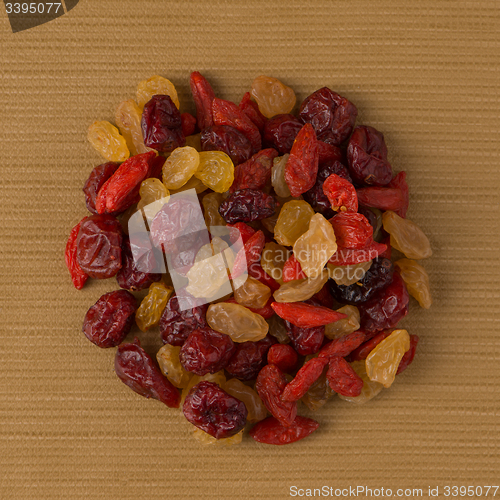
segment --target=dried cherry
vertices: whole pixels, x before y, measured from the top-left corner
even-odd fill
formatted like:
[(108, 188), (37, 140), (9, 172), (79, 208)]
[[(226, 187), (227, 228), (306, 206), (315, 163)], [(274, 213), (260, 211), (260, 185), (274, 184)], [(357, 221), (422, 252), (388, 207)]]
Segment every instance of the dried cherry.
[(323, 343), (325, 336), (324, 338), (325, 327), (321, 326), (306, 328), (298, 327), (287, 321), (284, 321), (285, 325), (292, 344), (297, 353), (303, 356), (314, 354), (319, 351)]
[(284, 344), (276, 344), (271, 346), (268, 352), (267, 356), (267, 360), (269, 364), (273, 364), (277, 366), (282, 372), (286, 373), (290, 373), (294, 371), (297, 365), (298, 361), (298, 356), (296, 352), (290, 345)]

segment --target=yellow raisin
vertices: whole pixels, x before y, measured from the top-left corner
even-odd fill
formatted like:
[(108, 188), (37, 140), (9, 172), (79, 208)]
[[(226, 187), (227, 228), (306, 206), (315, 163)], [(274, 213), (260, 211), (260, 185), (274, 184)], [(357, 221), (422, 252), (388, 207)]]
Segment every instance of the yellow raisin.
[(274, 158), (273, 161), (271, 181), (272, 185), (277, 196), (284, 198), (290, 197), (291, 193), (285, 180), (285, 176), (284, 176), (286, 164), (289, 158), (289, 154), (282, 155), (284, 156)]
[(169, 200), (170, 192), (159, 179), (154, 178), (144, 179), (141, 185), (139, 193), (141, 198), (137, 206), (138, 210), (143, 209), (148, 220), (151, 221), (157, 213)]
[(271, 289), (259, 281), (249, 276), (248, 276), (244, 283), (239, 287), (234, 290), (234, 297), (236, 301), (239, 304), (248, 308), (259, 309), (264, 307), (271, 296)]
[(266, 320), (269, 326), (269, 334), (276, 338), (280, 344), (286, 344), (290, 343), (291, 339), (288, 335), (286, 327), (282, 318), (275, 314), (270, 318)]
[(95, 149), (96, 151), (109, 161), (118, 162), (123, 162), (130, 157), (130, 153), (125, 138), (120, 134), (117, 128), (107, 121), (96, 121), (88, 128), (88, 139), (90, 143)]
[[(336, 394), (330, 387), (326, 378), (326, 374), (328, 370), (328, 366), (326, 366), (321, 375), (302, 398), (301, 400), (310, 410), (315, 411), (322, 407), (330, 398)], [(306, 361), (309, 359), (306, 357)]]
[(369, 354), (366, 359), (366, 371), (370, 380), (381, 383), (386, 388), (390, 387), (394, 381), (399, 364), (406, 351), (410, 349), (410, 338), (407, 331), (399, 329), (394, 331), (374, 348)]
[(135, 101), (133, 99), (124, 101), (118, 105), (115, 115), (115, 121), (119, 128), (122, 135), (125, 139), (128, 147), (132, 155), (142, 154), (153, 150), (145, 146), (141, 126), (142, 113)]
[(223, 388), (226, 383), (226, 378), (223, 370), (222, 370), (212, 374), (209, 373), (203, 376), (193, 375), (189, 381), (186, 387), (182, 389), (180, 407), (182, 408), (185, 399), (191, 389), (201, 381), (207, 381), (216, 383), (219, 387)]
[(249, 422), (257, 422), (263, 420), (267, 415), (267, 409), (256, 391), (239, 380), (234, 377), (226, 382), (223, 388), (226, 392), (244, 403), (248, 411), (247, 420)]
[(360, 326), (360, 314), (357, 306), (347, 305), (338, 309), (337, 312), (348, 315), (348, 317), (326, 325), (325, 328), (325, 336), (330, 339), (339, 338), (359, 330)]
[(315, 277), (306, 279), (295, 280), (282, 284), (279, 289), (275, 291), (273, 295), (276, 302), (295, 302), (307, 300), (320, 291), (328, 280), (328, 273), (324, 271)]
[(173, 289), (165, 285), (161, 282), (157, 282), (150, 285), (148, 293), (141, 303), (136, 312), (136, 322), (139, 328), (144, 332), (159, 323), (162, 313), (165, 308), (169, 298), (173, 291)]
[(280, 284), (284, 284), (282, 277), (284, 264), (285, 264), (289, 257), (289, 251), (284, 247), (274, 242), (267, 242), (263, 249), (260, 263), (265, 272)]
[(201, 145), (201, 133), (197, 133), (199, 134), (194, 134), (190, 136), (186, 137), (186, 146), (188, 146), (192, 147), (198, 151), (199, 152), (203, 151), (202, 150)]
[(363, 404), (377, 396), (381, 392), (384, 387), (382, 384), (375, 381), (370, 380), (366, 372), (366, 368), (365, 361), (361, 360), (350, 363), (351, 366), (357, 374), (363, 381), (363, 387), (360, 395), (356, 397), (350, 397), (346, 396), (338, 395), (340, 399), (353, 403), (358, 404)]
[(207, 226), (207, 228), (221, 226), (226, 226), (226, 222), (222, 217), (219, 212), (219, 207), (223, 199), (222, 194), (220, 193), (212, 192), (205, 195), (202, 200), (204, 211), (205, 222)]
[(339, 285), (347, 286), (355, 283), (361, 280), (372, 265), (372, 260), (351, 265), (339, 266), (329, 263), (327, 263), (327, 267), (330, 278), (334, 280)]
[(169, 189), (178, 189), (185, 185), (198, 169), (200, 162), (200, 154), (193, 148), (188, 146), (176, 148), (170, 155), (163, 166), (162, 171), (163, 184)]
[(229, 335), (234, 342), (260, 341), (268, 334), (269, 326), (263, 317), (238, 304), (224, 303), (212, 304), (208, 307), (206, 318), (208, 323), (211, 328), (221, 333)]
[(296, 102), (296, 97), (294, 91), (276, 78), (261, 75), (252, 82), (251, 95), (256, 101), (262, 114), (267, 118), (271, 118), (276, 115), (281, 114), (289, 114), (293, 109)]
[(426, 309), (430, 308), (432, 301), (429, 279), (428, 275), (424, 268), (414, 260), (406, 259), (405, 258), (399, 260), (394, 264), (406, 285), (409, 293), (419, 302), (420, 306)]
[(232, 160), (226, 153), (219, 151), (207, 151), (199, 153), (200, 161), (198, 170), (194, 175), (203, 182), (204, 185), (216, 192), (221, 193), (228, 191), (234, 180), (234, 166)]
[(392, 247), (404, 253), (407, 258), (418, 260), (432, 256), (432, 251), (429, 240), (418, 226), (408, 219), (402, 218), (392, 211), (388, 210), (382, 216), (384, 229), (390, 234), (390, 243)]
[(261, 222), (265, 229), (267, 229), (270, 233), (274, 233), (274, 231), (279, 215), (279, 209), (277, 209), (274, 214), (270, 217), (261, 220)]
[(244, 429), (229, 438), (225, 438), (217, 439), (202, 430), (198, 428), (193, 426), (194, 428), (193, 432), (193, 436), (200, 444), (208, 446), (221, 447), (226, 447), (239, 444), (242, 442), (243, 435)]
[(311, 206), (306, 201), (300, 200), (293, 200), (284, 204), (280, 212), (274, 231), (274, 235), (277, 242), (285, 246), (293, 246), (298, 238), (304, 234), (308, 230), (311, 219), (315, 213)]
[(181, 347), (167, 344), (161, 347), (156, 356), (159, 366), (161, 371), (175, 387), (182, 388), (186, 388), (193, 374), (185, 370), (181, 364), (179, 359), (179, 355)]
[(140, 108), (143, 109), (146, 103), (155, 95), (169, 95), (176, 107), (179, 109), (180, 105), (176, 89), (172, 82), (167, 79), (157, 75), (156, 75), (139, 83), (137, 90), (137, 102)]
[(325, 265), (337, 249), (335, 234), (331, 223), (322, 215), (317, 212), (310, 220), (309, 229), (301, 236), (296, 240), (293, 246), (293, 253), (301, 265), (303, 272), (309, 277), (317, 276), (323, 269)]
[(196, 193), (199, 194), (207, 190), (209, 188), (203, 184), (199, 179), (194, 176), (193, 176), (182, 187), (176, 190), (172, 189), (170, 191), (171, 194), (175, 194), (189, 189), (195, 189)]

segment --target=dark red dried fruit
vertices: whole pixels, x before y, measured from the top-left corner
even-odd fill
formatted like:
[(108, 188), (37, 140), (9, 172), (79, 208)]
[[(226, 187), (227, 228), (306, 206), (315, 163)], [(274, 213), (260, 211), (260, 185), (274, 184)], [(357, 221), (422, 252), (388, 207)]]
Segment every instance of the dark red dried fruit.
[(119, 221), (114, 217), (110, 215), (93, 215), (82, 221), (78, 234), (76, 244), (77, 248), (76, 257), (78, 264), (83, 271), (89, 276), (96, 279), (102, 279), (109, 278), (116, 275), (122, 265), (122, 253), (121, 249), (123, 233)]
[(303, 356), (314, 354), (319, 351), (323, 343), (325, 330), (324, 326), (305, 328), (298, 327), (285, 320), (284, 323), (293, 346), (297, 353)]
[(179, 300), (177, 296), (173, 296), (169, 301), (161, 317), (159, 325), (163, 343), (181, 347), (191, 332), (197, 329), (201, 329), (207, 327), (206, 318), (206, 312), (208, 308), (208, 304), (198, 305), (190, 309), (180, 311), (179, 304)]
[(272, 196), (258, 190), (248, 189), (244, 189), (235, 192), (229, 196), (226, 200), (222, 202), (219, 208), (219, 212), (226, 222), (232, 224), (239, 222), (247, 222), (264, 219), (274, 215), (276, 207), (276, 202)]
[(202, 130), (213, 125), (212, 101), (215, 97), (215, 94), (209, 82), (198, 72), (193, 72), (190, 76), (190, 87), (196, 107), (197, 113), (197, 121), (199, 130)]
[(273, 117), (266, 122), (263, 132), (263, 139), (264, 145), (275, 149), (282, 155), (290, 152), (296, 137), (303, 125), (301, 121), (291, 114), (281, 114)]
[[(124, 237), (122, 245), (122, 266), (116, 276), (118, 284), (121, 288), (133, 291), (138, 291), (148, 288), (152, 283), (160, 281), (162, 276), (161, 273), (156, 273), (144, 272), (145, 266), (151, 269), (155, 267), (155, 261), (148, 263), (142, 258), (138, 266), (136, 264), (132, 253), (130, 241), (128, 237)], [(151, 250), (147, 255), (150, 259), (154, 259), (154, 255)]]
[(322, 306), (316, 306), (300, 302), (284, 303), (273, 302), (272, 306), (274, 310), (280, 317), (296, 326), (303, 328), (307, 328), (316, 327), (332, 323), (344, 318), (347, 318), (347, 315), (337, 312)]
[(280, 284), (270, 276), (269, 276), (258, 262), (254, 262), (247, 266), (248, 274), (270, 288), (272, 292), (276, 291), (280, 286)]
[(394, 272), (392, 282), (387, 286), (373, 296), (370, 300), (359, 305), (361, 319), (360, 323), (362, 328), (368, 331), (373, 331), (382, 330), (395, 327), (397, 324), (408, 312), (409, 295), (404, 282), (398, 272)]
[[(318, 152), (320, 169), (322, 165), (330, 164), (336, 162), (342, 163), (344, 160), (344, 156), (341, 149), (338, 147), (324, 142), (318, 139)], [(344, 178), (350, 181), (350, 176)], [(337, 173), (336, 171), (331, 173)]]
[(302, 398), (321, 375), (325, 366), (329, 363), (327, 358), (313, 358), (306, 362), (300, 369), (292, 381), (288, 383), (283, 392), (282, 397), (282, 401), (297, 401)]
[(227, 438), (236, 434), (245, 427), (248, 412), (243, 402), (230, 395), (213, 382), (203, 381), (193, 387), (188, 394), (183, 405), (183, 411), (184, 415), (189, 422), (217, 439)]
[(77, 225), (72, 228), (65, 249), (65, 262), (71, 276), (72, 281), (76, 289), (82, 289), (89, 276), (83, 271), (78, 263), (76, 255), (77, 255), (77, 238), (81, 225), (86, 219), (88, 217), (84, 217)]
[(182, 122), (179, 110), (168, 95), (155, 95), (145, 106), (143, 111), (141, 124), (145, 145), (160, 152), (171, 152), (178, 147), (185, 146), (185, 137), (182, 130)]
[(97, 214), (98, 213), (95, 206), (96, 199), (99, 192), (104, 183), (114, 174), (119, 167), (121, 163), (109, 162), (98, 166), (93, 169), (89, 177), (85, 183), (83, 189), (85, 196), (87, 209), (93, 214)]
[(259, 151), (244, 163), (242, 163), (235, 168), (234, 175), (234, 181), (230, 188), (230, 193), (244, 189), (252, 189), (261, 190), (264, 188), (271, 178), (271, 169), (273, 165), (273, 160), (278, 154), (275, 149), (270, 148)]
[(277, 366), (282, 372), (286, 373), (290, 373), (294, 371), (297, 365), (298, 360), (298, 356), (296, 352), (290, 345), (284, 344), (276, 344), (271, 346), (268, 352), (267, 356), (267, 360), (269, 364), (273, 364)]
[(351, 265), (369, 261), (374, 259), (387, 250), (387, 244), (378, 243), (372, 240), (362, 249), (352, 249), (343, 247), (339, 245), (336, 252), (329, 260), (329, 262), (338, 266), (345, 265)]
[(355, 188), (351, 183), (338, 175), (332, 174), (327, 178), (323, 184), (323, 192), (327, 197), (334, 211), (351, 212), (357, 212), (358, 208), (358, 200)]
[(306, 279), (307, 277), (303, 271), (300, 262), (296, 258), (293, 253), (291, 255), (285, 263), (283, 267), (282, 274), (282, 279), (284, 283), (291, 281), (301, 279)]
[(253, 153), (256, 153), (262, 149), (262, 144), (260, 132), (257, 127), (237, 105), (229, 101), (217, 98), (212, 101), (212, 108), (214, 124), (217, 125), (228, 125), (235, 128), (245, 135), (252, 145)]
[(314, 129), (310, 124), (305, 124), (297, 135), (292, 147), (285, 169), (285, 181), (293, 197), (297, 197), (309, 190), (315, 185), (317, 175), (319, 160), (316, 135)]
[(390, 335), (394, 330), (385, 330), (378, 333), (373, 337), (362, 344), (351, 352), (349, 356), (349, 361), (354, 361), (365, 360), (370, 353), (379, 343)]
[(357, 183), (370, 185), (381, 186), (388, 184), (392, 178), (392, 169), (390, 164), (387, 160), (387, 148), (385, 143), (383, 134), (372, 127), (366, 126), (358, 126), (354, 131), (350, 139), (347, 151), (347, 155), (350, 174)]
[(388, 259), (381, 258), (379, 257), (373, 261), (372, 265), (365, 274), (363, 278), (357, 282), (351, 285), (339, 285), (333, 280), (329, 280), (330, 290), (334, 298), (339, 302), (345, 304), (356, 305), (365, 302), (375, 295), (379, 291), (389, 284), (392, 280), (394, 269), (392, 262)]
[(303, 102), (300, 108), (299, 117), (306, 123), (311, 123), (316, 131), (318, 139), (327, 143), (334, 145), (339, 145), (348, 138), (353, 129), (358, 112), (356, 106), (346, 99), (335, 92), (324, 86), (306, 98)]
[(187, 137), (195, 133), (197, 123), (197, 119), (192, 115), (189, 113), (182, 113), (181, 116), (181, 125), (182, 131), (184, 136)]
[(180, 401), (180, 393), (160, 371), (151, 358), (140, 346), (137, 336), (132, 343), (123, 344), (118, 347), (115, 359), (115, 371), (120, 380), (137, 393), (147, 398), (153, 398), (158, 400), (172, 408), (178, 408)]
[(257, 442), (274, 445), (284, 445), (293, 443), (302, 439), (308, 436), (315, 431), (319, 427), (319, 423), (312, 419), (305, 417), (297, 416), (291, 426), (283, 426), (275, 417), (269, 417), (257, 423), (250, 432), (250, 436)]
[(221, 151), (227, 154), (235, 165), (245, 162), (251, 158), (253, 150), (251, 144), (246, 136), (235, 128), (227, 125), (214, 125), (204, 129), (201, 133), (201, 145), (202, 151)]
[(329, 291), (328, 283), (323, 286), (323, 287), (319, 292), (313, 295), (312, 299), (316, 301), (320, 305), (332, 309), (335, 307), (336, 303)]
[(334, 356), (330, 358), (328, 370), (326, 376), (331, 389), (341, 395), (347, 397), (356, 397), (360, 395), (363, 387), (363, 381), (345, 359), (340, 356)]
[(118, 290), (102, 295), (97, 301), (87, 312), (84, 319), (82, 331), (89, 340), (99, 347), (104, 348), (114, 347), (120, 344), (129, 332), (134, 321), (134, 315), (137, 307), (135, 298), (130, 292), (123, 290)]
[(180, 352), (179, 356), (181, 364), (186, 370), (196, 374), (202, 376), (208, 373), (215, 373), (225, 368), (236, 349), (236, 346), (229, 336), (215, 331), (207, 327), (208, 328), (198, 329), (190, 333), (187, 339), (182, 346)]
[(235, 258), (231, 275), (233, 279), (239, 276), (243, 273), (254, 263), (259, 261), (266, 241), (263, 232), (260, 230), (255, 233), (244, 243), (244, 247), (240, 249)]
[(410, 349), (406, 352), (401, 360), (397, 370), (396, 375), (402, 373), (413, 361), (416, 351), (419, 340), (419, 337), (416, 335), (410, 335)]
[(263, 116), (256, 102), (251, 100), (251, 96), (250, 92), (246, 92), (243, 97), (239, 105), (242, 112), (256, 125), (258, 129), (262, 132), (267, 121), (267, 118)]
[(274, 337), (268, 335), (263, 339), (256, 342), (248, 342), (238, 343), (234, 353), (225, 368), (230, 375), (243, 381), (252, 380), (256, 378), (266, 361), (266, 355), (269, 349), (276, 341)]
[(373, 228), (365, 216), (359, 213), (346, 212), (339, 213), (329, 220), (333, 227), (335, 234), (338, 246), (345, 248), (357, 249), (359, 250), (365, 248), (373, 239)]
[(352, 333), (331, 341), (322, 348), (319, 354), (320, 358), (324, 357), (329, 358), (327, 357), (337, 356), (344, 357), (350, 354), (355, 349), (361, 345), (365, 338), (365, 333), (361, 331), (357, 331)]
[(286, 402), (282, 401), (281, 396), (287, 384), (285, 376), (277, 366), (269, 364), (262, 368), (257, 378), (255, 388), (266, 407), (275, 418), (284, 426), (290, 426), (293, 422), (297, 414), (297, 402)]
[(234, 224), (228, 224), (230, 241), (234, 244), (238, 239), (241, 235), (242, 243), (245, 244), (252, 235), (257, 231), (243, 222), (239, 222)]

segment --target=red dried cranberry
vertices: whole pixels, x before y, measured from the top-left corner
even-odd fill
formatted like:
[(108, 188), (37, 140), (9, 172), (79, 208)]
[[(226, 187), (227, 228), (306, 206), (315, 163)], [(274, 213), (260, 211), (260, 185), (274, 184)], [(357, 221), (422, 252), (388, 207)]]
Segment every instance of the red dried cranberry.
[(292, 373), (297, 366), (298, 356), (295, 350), (290, 346), (286, 344), (276, 344), (271, 346), (269, 350), (267, 355), (268, 363), (276, 365), (279, 369), (285, 373)]
[(192, 388), (188, 394), (183, 405), (183, 411), (184, 415), (189, 422), (217, 439), (227, 438), (236, 434), (245, 427), (248, 412), (244, 403), (224, 391), (216, 384), (212, 382), (202, 381)]
[(281, 114), (275, 116), (267, 121), (264, 127), (263, 134), (263, 139), (264, 145), (275, 149), (282, 155), (290, 152), (295, 138), (303, 125), (301, 121), (291, 114)]
[(234, 181), (230, 188), (230, 192), (234, 192), (243, 189), (251, 189), (262, 190), (264, 188), (271, 178), (271, 169), (273, 165), (273, 160), (278, 154), (275, 149), (270, 148), (262, 150), (254, 155), (247, 161), (237, 166), (234, 172)]
[(227, 154), (231, 159), (235, 165), (245, 162), (252, 156), (252, 145), (245, 135), (233, 127), (226, 125), (214, 125), (204, 129), (201, 133), (201, 143), (202, 151), (221, 151)]
[(270, 217), (275, 214), (276, 203), (273, 197), (261, 191), (250, 189), (244, 189), (235, 192), (229, 196), (226, 200), (222, 202), (219, 208), (219, 212), (226, 222), (232, 224), (239, 222), (247, 222), (264, 219)]
[(323, 344), (325, 328), (324, 326), (305, 328), (298, 327), (285, 320), (284, 323), (293, 346), (298, 354), (305, 356), (318, 352)]
[(83, 188), (83, 191), (85, 195), (87, 209), (93, 214), (97, 214), (95, 203), (98, 193), (102, 186), (116, 171), (121, 164), (113, 162), (109, 162), (98, 166), (93, 169)]
[(420, 338), (416, 335), (410, 335), (410, 349), (406, 352), (401, 360), (397, 370), (396, 375), (401, 373), (412, 363), (416, 353), (417, 346)]

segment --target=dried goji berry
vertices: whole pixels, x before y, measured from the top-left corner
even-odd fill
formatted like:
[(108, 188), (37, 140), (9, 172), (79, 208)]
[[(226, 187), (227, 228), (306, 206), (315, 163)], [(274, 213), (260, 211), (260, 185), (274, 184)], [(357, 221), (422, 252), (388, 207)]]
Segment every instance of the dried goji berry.
[(322, 306), (315, 306), (299, 302), (287, 303), (272, 302), (272, 306), (274, 310), (280, 317), (296, 326), (303, 328), (317, 327), (331, 323), (347, 317), (347, 315), (337, 312)]
[(215, 94), (209, 82), (198, 72), (193, 72), (190, 76), (190, 87), (196, 107), (197, 115), (198, 128), (202, 130), (213, 125), (213, 121), (212, 102), (215, 98)]
[(121, 163), (113, 162), (109, 162), (98, 166), (93, 169), (83, 188), (83, 191), (85, 195), (87, 209), (93, 214), (97, 214), (98, 213), (95, 206), (96, 199), (99, 192), (104, 183), (114, 174), (119, 167)]
[(297, 416), (290, 426), (283, 426), (280, 421), (273, 417), (269, 417), (261, 421), (254, 426), (250, 432), (250, 436), (257, 442), (274, 445), (286, 445), (300, 440), (308, 436), (312, 433), (319, 427), (319, 423), (312, 419), (305, 417)]
[(282, 155), (290, 152), (296, 137), (303, 125), (301, 121), (291, 114), (281, 114), (273, 117), (266, 122), (263, 132), (263, 141), (266, 146), (274, 148)]
[(416, 335), (410, 335), (410, 348), (404, 355), (399, 364), (396, 374), (397, 375), (403, 372), (413, 361), (416, 351), (419, 340), (419, 337)]
[(312, 188), (315, 183), (318, 170), (318, 152), (316, 135), (314, 129), (311, 124), (305, 124), (297, 135), (292, 147), (285, 169), (285, 180), (292, 196), (297, 197)]
[(271, 346), (269, 350), (267, 355), (267, 359), (268, 363), (276, 365), (279, 369), (285, 373), (289, 373), (293, 372), (297, 365), (298, 360), (298, 356), (296, 352), (290, 345), (284, 344), (276, 344)]
[(257, 103), (251, 100), (251, 96), (250, 92), (246, 92), (240, 102), (239, 106), (241, 110), (258, 128), (262, 132), (264, 128), (267, 121), (267, 118), (261, 113)]
[(314, 383), (321, 375), (326, 364), (328, 364), (328, 358), (318, 358), (320, 357), (311, 359), (304, 364), (297, 373), (292, 381), (288, 383), (283, 392), (282, 397), (282, 401), (297, 401), (302, 398)]
[(230, 193), (243, 189), (253, 189), (262, 190), (271, 178), (271, 168), (273, 165), (273, 159), (277, 157), (278, 153), (275, 149), (269, 148), (260, 151), (254, 155), (247, 161), (238, 165), (235, 169), (234, 174), (234, 181), (230, 189)]
[(356, 212), (342, 212), (339, 213), (329, 220), (333, 227), (338, 245), (343, 248), (360, 249), (364, 249), (373, 239), (373, 228), (365, 216)]
[(335, 174), (331, 174), (323, 183), (323, 192), (327, 197), (334, 211), (351, 212), (357, 212), (358, 208), (358, 199), (355, 188), (350, 182)]
[(257, 377), (255, 388), (267, 408), (274, 417), (284, 426), (290, 426), (293, 422), (297, 414), (297, 402), (288, 402), (282, 401), (281, 396), (287, 384), (285, 376), (277, 366), (269, 364), (261, 369)]
[(329, 262), (338, 266), (352, 265), (372, 260), (387, 250), (387, 245), (371, 240), (364, 248), (358, 249), (345, 248), (339, 245), (336, 252), (329, 260)]
[(357, 374), (351, 366), (343, 357), (337, 355), (330, 358), (328, 371), (326, 376), (331, 389), (341, 395), (347, 397), (356, 397), (360, 395), (363, 387), (363, 381)]
[(233, 279), (239, 276), (246, 271), (248, 267), (255, 262), (258, 262), (265, 244), (265, 237), (262, 231), (259, 230), (251, 236), (237, 254), (235, 258), (231, 275)]
[(186, 137), (191, 135), (195, 133), (196, 128), (197, 120), (194, 116), (189, 113), (182, 113), (181, 116), (181, 126), (183, 134)]
[(306, 279), (307, 277), (303, 271), (299, 261), (296, 258), (293, 253), (291, 255), (285, 263), (283, 267), (282, 278), (284, 283), (291, 281), (301, 279)]
[(361, 331), (357, 331), (333, 340), (325, 345), (321, 350), (319, 354), (320, 358), (324, 357), (328, 358), (334, 356), (346, 357), (364, 341), (366, 335)]
[(65, 262), (70, 274), (73, 283), (76, 289), (82, 289), (89, 276), (81, 268), (77, 259), (77, 239), (81, 224), (88, 218), (84, 217), (77, 225), (72, 228), (65, 249)]
[(362, 344), (351, 352), (349, 356), (349, 361), (357, 361), (364, 360), (373, 349), (383, 340), (391, 334), (393, 330), (385, 330), (378, 333), (373, 337), (367, 341)]

